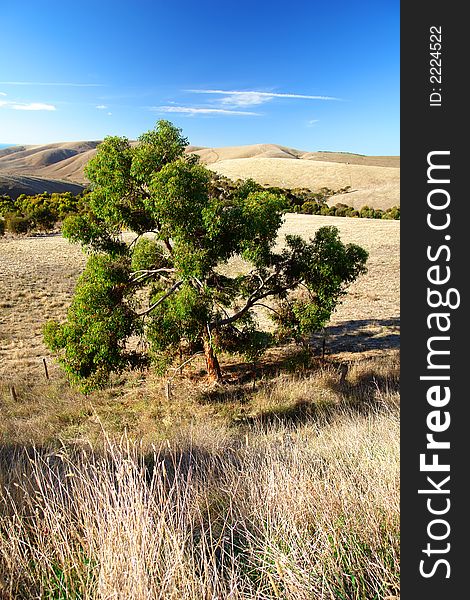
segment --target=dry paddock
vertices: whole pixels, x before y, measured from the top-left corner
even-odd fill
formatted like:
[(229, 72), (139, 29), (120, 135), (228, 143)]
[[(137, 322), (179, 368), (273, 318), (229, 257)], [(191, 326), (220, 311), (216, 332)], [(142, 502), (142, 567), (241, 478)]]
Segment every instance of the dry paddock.
[[(58, 235), (31, 237), (4, 237), (0, 242), (0, 376), (5, 382), (22, 377), (35, 378), (44, 376), (42, 359), (46, 356), (50, 369), (54, 369), (48, 352), (43, 345), (41, 328), (48, 319), (64, 319), (73, 293), (75, 283), (87, 260), (78, 246), (72, 245)], [(280, 244), (285, 234), (299, 234), (306, 238), (311, 237), (319, 227), (330, 224), (339, 228), (342, 241), (357, 243), (369, 250), (368, 273), (351, 286), (349, 293), (334, 315), (328, 329), (327, 348), (330, 353), (376, 352), (398, 346), (399, 324), (399, 245), (400, 221), (341, 218), (288, 214), (280, 232)], [(230, 266), (236, 270), (243, 267), (235, 259)]]

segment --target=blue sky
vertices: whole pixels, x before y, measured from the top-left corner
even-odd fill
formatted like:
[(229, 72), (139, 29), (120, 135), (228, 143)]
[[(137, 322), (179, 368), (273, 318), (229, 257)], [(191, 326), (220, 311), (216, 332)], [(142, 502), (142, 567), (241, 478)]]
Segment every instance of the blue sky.
[(134, 138), (153, 127), (157, 119), (166, 118), (181, 128), (193, 145), (218, 146), (260, 143), (274, 143), (310, 151), (323, 150), (382, 155), (399, 155), (399, 0), (268, 2), (264, 0), (212, 1), (135, 1), (83, 0), (79, 3), (0, 0), (1, 43), (0, 64), (0, 143), (34, 144), (76, 140), (98, 140), (109, 134)]

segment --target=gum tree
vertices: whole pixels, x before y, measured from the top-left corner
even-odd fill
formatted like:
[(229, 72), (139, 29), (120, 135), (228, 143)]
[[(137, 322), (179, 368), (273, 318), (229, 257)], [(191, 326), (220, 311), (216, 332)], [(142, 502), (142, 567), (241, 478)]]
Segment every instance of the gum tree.
[[(297, 236), (286, 236), (282, 251), (273, 248), (283, 217), (284, 199), (247, 182), (234, 188), (220, 186), (213, 174), (198, 163), (196, 157), (184, 152), (188, 142), (179, 129), (167, 121), (159, 121), (155, 129), (142, 135), (136, 145), (125, 138), (107, 137), (84, 169), (92, 188), (85, 211), (66, 220), (62, 232), (70, 240), (81, 244), (89, 255), (88, 264), (79, 280), (65, 323), (49, 322), (45, 328), (45, 340), (70, 375), (87, 390), (105, 384), (111, 372), (153, 363), (163, 370), (177, 357), (204, 352), (209, 379), (220, 380), (222, 376), (217, 356), (221, 350), (257, 357), (276, 338), (257, 329), (256, 312), (258, 305), (271, 307), (280, 333), (285, 336), (304, 336), (324, 326), (349, 284), (365, 271), (367, 252), (355, 244), (342, 244), (336, 228), (323, 226), (309, 242)], [(231, 275), (225, 265), (234, 256), (241, 256), (248, 266), (243, 273)]]

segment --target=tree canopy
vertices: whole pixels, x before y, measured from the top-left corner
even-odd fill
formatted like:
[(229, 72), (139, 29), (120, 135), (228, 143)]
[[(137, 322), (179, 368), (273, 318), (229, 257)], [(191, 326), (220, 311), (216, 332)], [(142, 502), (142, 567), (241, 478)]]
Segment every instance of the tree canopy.
[[(188, 142), (180, 130), (167, 121), (159, 121), (154, 130), (144, 133), (135, 144), (123, 137), (107, 137), (84, 169), (92, 187), (84, 211), (65, 220), (62, 233), (70, 240), (81, 244), (90, 256), (79, 282), (65, 323), (49, 322), (45, 328), (45, 343), (59, 354), (59, 359), (70, 375), (87, 389), (104, 385), (111, 373), (152, 363), (163, 370), (178, 356), (204, 351), (209, 378), (220, 379), (222, 374), (216, 354), (224, 350), (254, 358), (277, 339), (307, 336), (325, 325), (350, 283), (366, 270), (367, 252), (355, 244), (342, 244), (336, 227), (321, 227), (312, 240), (307, 241), (298, 236), (287, 236), (280, 251), (275, 246), (286, 200), (248, 181), (233, 189), (218, 185), (213, 173), (199, 164), (196, 156), (184, 153)], [(271, 310), (277, 330), (268, 334), (257, 326), (256, 308), (267, 303)], [(225, 264), (234, 256), (241, 256), (248, 265), (243, 273), (230, 274)]]

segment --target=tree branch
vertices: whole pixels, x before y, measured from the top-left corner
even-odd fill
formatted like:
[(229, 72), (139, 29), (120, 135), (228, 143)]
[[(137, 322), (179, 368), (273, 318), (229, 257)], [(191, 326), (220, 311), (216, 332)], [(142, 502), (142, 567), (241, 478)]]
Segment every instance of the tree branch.
[(142, 236), (144, 234), (140, 233), (142, 234), (138, 234), (130, 244), (129, 243), (128, 249), (130, 250), (137, 242)]
[(261, 306), (265, 308), (270, 310), (276, 314), (280, 317), (281, 317), (280, 313), (273, 308), (268, 305), (258, 302), (254, 302), (256, 303), (252, 306)]
[(139, 317), (144, 316), (151, 312), (153, 310), (166, 299), (172, 294), (182, 285), (183, 281), (184, 280), (180, 280), (176, 282), (175, 283), (171, 288), (156, 302), (147, 309), (141, 313), (136, 314)]
[(197, 287), (203, 294), (204, 290), (204, 286), (200, 280), (196, 277), (192, 277), (191, 279), (196, 285), (193, 287)]
[(132, 283), (135, 283), (150, 276), (155, 274), (166, 273), (175, 273), (177, 269), (173, 268), (160, 268), (158, 269), (147, 269), (149, 270), (144, 269), (135, 271), (130, 273), (130, 277), (138, 276), (131, 280)]
[(257, 301), (262, 299), (266, 297), (273, 292), (269, 291), (262, 294), (250, 297), (244, 307), (237, 312), (231, 316), (221, 320), (214, 321), (210, 323), (210, 328), (212, 328), (230, 324), (242, 317)]
[(196, 357), (204, 354), (204, 352), (200, 351), (195, 353), (189, 358), (182, 363), (177, 366), (179, 367), (170, 367), (170, 370), (174, 370), (175, 371), (175, 375), (174, 376), (169, 378), (169, 380), (173, 380), (179, 370), (180, 370), (187, 364), (192, 361)]
[(171, 255), (173, 255), (173, 248), (170, 243), (170, 240), (167, 238), (166, 238), (162, 240), (165, 245), (165, 246), (170, 254)]
[(294, 288), (299, 284), (301, 280), (293, 282), (287, 286), (262, 291), (266, 284), (275, 276), (279, 273), (274, 272), (251, 294), (243, 308), (231, 316), (224, 319), (211, 322), (209, 327), (214, 328), (230, 324), (242, 317), (246, 312), (261, 300), (269, 296), (279, 294)]

